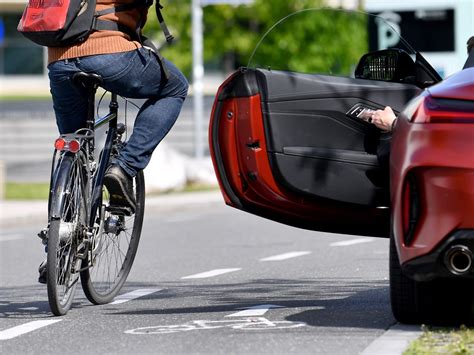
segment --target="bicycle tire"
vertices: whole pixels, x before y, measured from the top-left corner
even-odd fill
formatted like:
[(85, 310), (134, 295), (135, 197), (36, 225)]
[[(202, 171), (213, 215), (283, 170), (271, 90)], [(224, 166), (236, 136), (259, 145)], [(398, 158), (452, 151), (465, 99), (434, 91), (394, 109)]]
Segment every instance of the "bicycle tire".
[[(88, 300), (94, 304), (105, 304), (110, 302), (119, 292), (126, 280), (133, 264), (137, 251), (140, 238), (144, 215), (145, 199), (145, 184), (143, 172), (139, 172), (134, 179), (134, 185), (136, 201), (136, 207), (135, 214), (128, 218), (115, 216), (109, 213), (98, 211), (98, 222), (95, 228), (99, 231), (95, 233), (93, 250), (90, 254), (93, 260), (88, 259), (88, 263), (92, 266), (81, 272), (81, 282), (83, 290)], [(119, 231), (109, 230), (111, 221), (114, 217), (116, 224), (125, 224), (125, 228), (118, 227)], [(103, 201), (102, 206), (107, 206), (107, 193), (103, 194)], [(126, 252), (122, 251), (126, 248)]]
[(51, 218), (48, 233), (46, 276), (47, 282), (48, 301), (53, 315), (60, 316), (66, 314), (71, 307), (79, 275), (76, 271), (80, 266), (80, 259), (78, 259), (78, 250), (80, 243), (80, 238), (86, 227), (85, 197), (84, 184), (82, 172), (83, 165), (81, 159), (82, 153), (76, 155), (65, 154), (59, 163), (51, 189), (51, 201), (50, 214)]

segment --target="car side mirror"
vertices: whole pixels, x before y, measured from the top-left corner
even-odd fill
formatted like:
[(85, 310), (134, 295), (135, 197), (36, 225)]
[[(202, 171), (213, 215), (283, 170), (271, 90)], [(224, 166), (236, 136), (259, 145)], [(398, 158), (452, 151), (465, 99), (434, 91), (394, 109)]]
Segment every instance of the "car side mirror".
[(371, 80), (376, 80), (392, 82), (415, 83), (416, 74), (415, 63), (408, 53), (401, 49), (394, 48), (367, 53), (360, 60), (355, 71), (355, 78)]

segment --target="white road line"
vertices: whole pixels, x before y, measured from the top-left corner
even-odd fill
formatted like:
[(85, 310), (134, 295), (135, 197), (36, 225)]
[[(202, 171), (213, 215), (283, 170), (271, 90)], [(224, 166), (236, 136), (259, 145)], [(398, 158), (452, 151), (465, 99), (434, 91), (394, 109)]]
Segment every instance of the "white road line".
[(195, 221), (200, 219), (200, 217), (198, 216), (177, 216), (175, 217), (171, 217), (164, 220), (165, 223), (179, 223)]
[(247, 308), (241, 311), (224, 316), (226, 317), (244, 317), (263, 316), (269, 309), (282, 308), (286, 308), (283, 306), (267, 304), (265, 305), (259, 305)]
[(396, 324), (390, 328), (381, 336), (374, 341), (360, 354), (363, 355), (400, 355), (405, 351), (410, 342), (418, 338), (422, 333), (420, 330), (420, 326), (413, 326)]
[(347, 246), (364, 243), (367, 243), (375, 241), (375, 238), (363, 237), (365, 238), (360, 238), (348, 240), (332, 243), (329, 245), (332, 247)]
[(24, 324), (11, 328), (1, 331), (0, 332), (0, 340), (8, 340), (33, 331), (47, 326), (61, 321), (61, 319), (56, 319), (54, 320), (40, 320), (34, 321)]
[(17, 240), (25, 239), (26, 237), (22, 235), (18, 234), (12, 234), (10, 235), (0, 235), (0, 242), (12, 241)]
[(114, 299), (115, 300), (109, 304), (113, 304), (111, 305), (121, 304), (147, 295), (161, 291), (162, 289), (140, 289), (124, 294), (120, 295)]
[(311, 251), (298, 251), (296, 252), (290, 252), (273, 256), (268, 257), (260, 259), (260, 261), (279, 261), (286, 260), (292, 258), (298, 257), (306, 255), (311, 254)]
[(208, 278), (220, 275), (231, 272), (233, 272), (241, 270), (241, 268), (228, 268), (224, 269), (217, 269), (205, 272), (187, 276), (183, 277), (180, 278), (182, 279), (195, 279)]

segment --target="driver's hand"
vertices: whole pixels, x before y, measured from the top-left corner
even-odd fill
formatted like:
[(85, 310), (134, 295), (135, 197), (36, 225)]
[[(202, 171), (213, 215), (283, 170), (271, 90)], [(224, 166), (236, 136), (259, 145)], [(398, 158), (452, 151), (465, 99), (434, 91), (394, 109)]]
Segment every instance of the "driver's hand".
[(373, 112), (371, 118), (371, 122), (378, 128), (384, 131), (391, 131), (392, 129), (393, 124), (396, 119), (396, 116), (391, 107), (387, 106), (384, 110), (377, 110)]

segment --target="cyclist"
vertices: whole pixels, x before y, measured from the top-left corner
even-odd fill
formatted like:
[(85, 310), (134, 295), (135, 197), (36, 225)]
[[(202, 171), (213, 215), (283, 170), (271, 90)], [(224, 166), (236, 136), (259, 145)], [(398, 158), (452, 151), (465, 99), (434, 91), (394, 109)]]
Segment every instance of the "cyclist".
[[(137, 114), (133, 131), (126, 145), (116, 160), (111, 163), (104, 178), (104, 183), (109, 191), (111, 205), (130, 208), (135, 211), (135, 199), (133, 191), (133, 177), (149, 163), (153, 151), (174, 125), (187, 95), (188, 83), (185, 77), (176, 67), (153, 50), (141, 43), (141, 30), (145, 24), (149, 7), (153, 1), (145, 0), (97, 0), (96, 11), (111, 10), (99, 19), (117, 23), (123, 31), (111, 30), (95, 31), (83, 42), (66, 47), (48, 47), (48, 66), (51, 91), (58, 129), (61, 134), (72, 133), (85, 126), (87, 115), (87, 91), (73, 83), (72, 76), (79, 71), (99, 74), (103, 79), (102, 88), (128, 98), (147, 99)], [(137, 4), (124, 11), (114, 12), (114, 7)], [(40, 282), (45, 282), (44, 261), (40, 267)]]

